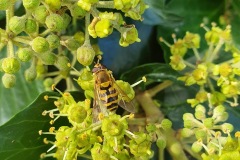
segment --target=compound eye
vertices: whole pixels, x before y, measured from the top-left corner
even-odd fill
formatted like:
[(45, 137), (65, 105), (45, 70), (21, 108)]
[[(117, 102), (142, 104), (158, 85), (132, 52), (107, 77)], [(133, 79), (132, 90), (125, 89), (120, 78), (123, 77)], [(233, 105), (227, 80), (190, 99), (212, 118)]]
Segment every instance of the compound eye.
[(95, 67), (92, 69), (92, 73), (95, 73), (100, 69)]

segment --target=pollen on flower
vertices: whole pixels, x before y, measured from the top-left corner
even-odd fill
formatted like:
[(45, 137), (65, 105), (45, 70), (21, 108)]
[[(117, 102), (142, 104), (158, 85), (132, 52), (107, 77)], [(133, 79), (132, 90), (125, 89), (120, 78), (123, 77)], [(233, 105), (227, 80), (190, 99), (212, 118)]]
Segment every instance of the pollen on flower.
[(143, 82), (146, 82), (147, 80), (145, 76), (142, 77)]
[(42, 112), (43, 117), (44, 116), (46, 116), (48, 112), (45, 110)]
[(52, 84), (51, 88), (52, 92), (54, 90), (56, 85), (54, 84)]
[(236, 139), (237, 138), (240, 138), (240, 131), (237, 131), (235, 134)]
[(133, 119), (135, 116), (132, 112), (129, 116), (129, 119)]
[(99, 120), (103, 120), (104, 118), (104, 114), (103, 113), (99, 113), (98, 116), (98, 117)]
[(45, 95), (44, 98), (44, 100), (48, 101), (49, 96), (47, 95)]
[(42, 130), (39, 130), (38, 134), (39, 132), (39, 135), (42, 135), (43, 131), (42, 133)]
[(50, 127), (49, 130), (50, 133), (53, 133), (55, 131), (55, 127)]
[(97, 135), (98, 142), (101, 142), (99, 143), (103, 142), (103, 141), (102, 137), (98, 136)]
[(43, 140), (44, 144), (49, 144), (49, 140), (48, 142), (47, 138), (44, 138)]

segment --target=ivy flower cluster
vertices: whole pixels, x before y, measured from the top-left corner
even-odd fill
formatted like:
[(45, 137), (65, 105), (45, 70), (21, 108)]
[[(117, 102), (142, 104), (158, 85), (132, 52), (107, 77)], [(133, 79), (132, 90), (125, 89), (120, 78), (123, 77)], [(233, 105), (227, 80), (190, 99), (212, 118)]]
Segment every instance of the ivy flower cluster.
[[(7, 50), (7, 54), (4, 58), (0, 59), (0, 71), (4, 73), (2, 80), (5, 87), (10, 88), (14, 86), (16, 82), (16, 78), (15, 73), (19, 71), (23, 63), (29, 62), (30, 66), (25, 71), (24, 76), (27, 81), (32, 81), (39, 77), (55, 77), (52, 79), (47, 79), (45, 83), (46, 89), (49, 89), (52, 84), (56, 84), (62, 79), (66, 79), (68, 87), (72, 87), (71, 82), (70, 75), (76, 75), (76, 72), (70, 67), (75, 65), (77, 61), (84, 66), (88, 66), (92, 64), (94, 57), (102, 53), (96, 44), (90, 44), (90, 36), (93, 38), (103, 38), (109, 36), (115, 28), (122, 35), (118, 43), (124, 47), (136, 42), (140, 41), (137, 30), (134, 25), (129, 25), (125, 23), (121, 12), (126, 16), (136, 20), (142, 20), (141, 16), (147, 7), (142, 0), (129, 1), (119, 0), (110, 1), (88, 0), (71, 1), (51, 0), (21, 0), (22, 4), (26, 12), (22, 15), (15, 15), (14, 10), (15, 0), (2, 0), (0, 3), (0, 10), (6, 10), (6, 29), (0, 29), (0, 51), (5, 47)], [(54, 66), (59, 70), (54, 72), (48, 73), (47, 68), (50, 64)], [(100, 11), (99, 8), (108, 9), (114, 9), (119, 10), (116, 12)], [(70, 28), (74, 29), (71, 35), (65, 34), (70, 32)], [(84, 26), (78, 26), (83, 19)], [(75, 88), (67, 88), (71, 90)]]
[[(199, 51), (200, 45), (200, 35), (194, 33), (186, 32), (184, 38), (180, 39), (176, 39), (175, 35), (173, 35), (174, 40), (174, 44), (171, 45), (162, 38), (159, 39), (170, 47), (171, 56), (170, 57), (170, 66), (177, 71), (180, 71), (185, 74), (177, 79), (183, 81), (186, 86), (197, 85), (198, 91), (193, 99), (187, 99), (187, 102), (193, 107), (195, 107), (195, 111), (194, 115), (190, 113), (186, 113), (183, 115), (184, 127), (181, 132), (182, 140), (191, 139), (190, 142), (192, 146), (192, 151), (196, 153), (201, 153), (202, 159), (207, 160), (239, 159), (240, 155), (239, 148), (240, 144), (238, 140), (239, 136), (238, 132), (235, 133), (235, 138), (231, 137), (231, 133), (234, 129), (233, 125), (229, 123), (225, 123), (229, 116), (226, 110), (226, 104), (234, 107), (238, 106), (238, 99), (240, 92), (239, 73), (239, 59), (240, 51), (234, 44), (231, 35), (231, 27), (227, 26), (223, 30), (214, 23), (212, 23), (212, 27), (209, 28), (202, 24), (200, 25), (206, 30), (205, 37), (205, 41), (209, 47), (202, 55)], [(194, 60), (185, 58), (187, 54), (193, 54)], [(224, 55), (228, 54), (228, 59), (224, 61), (220, 58)], [(196, 140), (192, 141), (192, 138)]]
[[(172, 45), (169, 44), (162, 39), (170, 48), (171, 55), (170, 60), (170, 64), (174, 70), (183, 71), (190, 67), (190, 71), (186, 71), (184, 76), (177, 78), (184, 82), (188, 86), (196, 84), (200, 87), (199, 91), (194, 99), (189, 99), (188, 101), (193, 107), (204, 102), (209, 101), (211, 106), (215, 106), (224, 102), (228, 102), (232, 106), (238, 106), (237, 100), (240, 93), (238, 80), (239, 78), (239, 60), (240, 50), (236, 48), (232, 40), (231, 33), (231, 27), (227, 26), (224, 30), (217, 26), (213, 22), (211, 30), (202, 24), (202, 26), (206, 31), (205, 35), (205, 39), (209, 47), (205, 53), (201, 55), (198, 49), (200, 46), (200, 35), (188, 32), (187, 32), (183, 39), (174, 40), (174, 44)], [(183, 58), (187, 54), (188, 50), (191, 50), (195, 57), (195, 64), (191, 63)], [(229, 59), (225, 61), (221, 61), (220, 57), (224, 54), (229, 54)]]
[[(135, 159), (149, 160), (153, 156), (153, 152), (151, 149), (152, 142), (157, 142), (157, 145), (162, 149), (166, 147), (166, 138), (164, 135), (163, 131), (171, 128), (172, 124), (170, 120), (165, 119), (159, 124), (149, 124), (146, 129), (135, 131), (131, 131), (128, 122), (134, 119), (134, 114), (122, 116), (118, 115), (114, 112), (110, 111), (107, 114), (99, 108), (94, 108), (97, 106), (91, 107), (91, 100), (96, 100), (94, 94), (94, 87), (93, 74), (86, 67), (80, 71), (80, 75), (77, 81), (80, 86), (84, 91), (86, 99), (83, 101), (76, 102), (71, 94), (68, 92), (63, 93), (57, 89), (53, 84), (52, 89), (56, 89), (60, 93), (61, 97), (55, 97), (45, 96), (45, 100), (51, 98), (55, 99), (54, 103), (56, 108), (43, 112), (43, 115), (49, 115), (51, 118), (50, 124), (54, 125), (54, 122), (61, 117), (66, 117), (71, 125), (69, 126), (61, 126), (60, 128), (50, 127), (49, 132), (38, 131), (41, 134), (51, 134), (55, 136), (55, 141), (53, 142), (44, 138), (44, 143), (50, 143), (53, 145), (47, 152), (41, 155), (42, 158), (50, 156), (60, 159), (77, 159), (77, 157), (90, 157), (93, 159), (112, 159), (116, 160)], [(119, 80), (116, 81), (117, 84), (131, 100), (134, 98), (135, 93), (132, 87), (144, 81), (144, 77), (143, 79), (131, 86), (129, 83)], [(101, 111), (96, 115), (97, 110), (100, 109)], [(55, 153), (51, 152), (55, 149)], [(88, 155), (90, 151), (91, 155)]]
[[(43, 116), (48, 115), (53, 119), (49, 122), (53, 125), (55, 121), (61, 117), (67, 117), (71, 125), (72, 126), (61, 126), (60, 128), (50, 127), (49, 132), (39, 131), (39, 134), (50, 134), (55, 136), (55, 141), (53, 142), (45, 138), (44, 142), (48, 144), (51, 143), (52, 147), (47, 152), (41, 155), (42, 158), (50, 156), (59, 159), (69, 160), (75, 159), (79, 156), (86, 157), (90, 157), (86, 152), (90, 151), (92, 159), (116, 159), (114, 160), (137, 159), (148, 160), (153, 155), (153, 151), (151, 149), (151, 145), (154, 140), (149, 134), (143, 131), (133, 132), (129, 131), (128, 120), (133, 118), (133, 114), (121, 116), (111, 112), (108, 116), (102, 116), (101, 120), (94, 122), (93, 119), (93, 110), (90, 106), (91, 102), (88, 98), (83, 101), (76, 102), (69, 92), (62, 93), (60, 92), (62, 97), (51, 97), (45, 96), (46, 101), (47, 99), (52, 98), (56, 99), (54, 103), (57, 108), (47, 111), (43, 111)], [(147, 127), (147, 131), (153, 135), (158, 130), (158, 145), (164, 148), (166, 145), (166, 140), (160, 136), (161, 132), (159, 132), (158, 128), (162, 128), (167, 129), (171, 128), (171, 122), (166, 119), (161, 122), (163, 123), (157, 125), (153, 124)], [(50, 153), (55, 149), (55, 153)]]

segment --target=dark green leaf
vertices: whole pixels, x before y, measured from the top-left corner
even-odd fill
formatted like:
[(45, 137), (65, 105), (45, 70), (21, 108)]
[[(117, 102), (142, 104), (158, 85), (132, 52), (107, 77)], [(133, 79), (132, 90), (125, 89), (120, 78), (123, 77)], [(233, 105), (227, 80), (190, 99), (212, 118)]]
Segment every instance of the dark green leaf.
[(233, 9), (233, 11), (232, 16), (230, 20), (231, 20), (232, 32), (231, 31), (233, 39), (234, 40), (236, 45), (239, 46), (240, 46), (239, 28), (240, 24), (240, 1), (232, 1)]
[[(39, 135), (38, 132), (39, 130), (48, 131), (51, 126), (49, 125), (50, 117), (48, 116), (42, 116), (42, 112), (45, 110), (49, 110), (55, 107), (53, 102), (55, 99), (48, 98), (50, 99), (48, 101), (44, 100), (44, 95), (53, 96), (59, 96), (59, 94), (54, 92), (44, 92), (30, 105), (28, 107), (17, 114), (10, 120), (6, 123), (0, 127), (0, 154), (1, 160), (35, 160), (39, 159), (40, 154), (46, 152), (51, 146), (47, 145), (43, 143), (43, 138), (47, 137), (52, 140), (53, 136)], [(54, 122), (54, 127), (59, 128), (57, 126), (68, 125), (66, 119), (59, 119), (55, 124)], [(71, 95), (75, 95), (76, 99), (80, 99), (84, 97), (78, 92), (74, 93)]]
[[(1, 81), (0, 86), (0, 110), (1, 108), (0, 117), (0, 124), (2, 124), (5, 122), (15, 114), (21, 110), (35, 99), (44, 89), (42, 80), (36, 80), (33, 82), (27, 82), (24, 77), (24, 71), (27, 67), (27, 65), (22, 65), (21, 71), (17, 73), (16, 72), (16, 76), (17, 82), (15, 87), (10, 89), (6, 89), (3, 85)], [(0, 77), (2, 77), (3, 73), (0, 73)]]
[[(203, 28), (200, 27), (200, 24), (204, 22), (205, 23), (210, 27), (210, 23), (213, 22), (218, 22), (219, 16), (223, 13), (224, 9), (224, 1), (213, 0), (211, 1), (193, 0), (195, 1), (189, 0), (172, 0), (167, 4), (165, 5), (164, 10), (165, 14), (172, 15), (167, 17), (166, 16), (165, 22), (162, 26), (162, 24), (158, 26), (158, 37), (162, 37), (168, 41), (169, 43), (173, 43), (172, 37), (170, 36), (174, 33), (177, 34), (177, 38), (181, 38), (185, 35), (186, 31), (187, 31), (200, 34), (202, 39), (205, 32)], [(165, 60), (169, 62), (169, 58), (168, 58), (170, 54), (169, 49), (165, 44), (161, 43), (161, 45), (165, 53)], [(200, 49), (204, 50), (206, 45), (205, 44), (201, 42), (201, 46)], [(182, 18), (177, 18), (177, 17), (181, 17)]]
[[(39, 130), (44, 130), (48, 131), (50, 118), (47, 116), (42, 116), (42, 112), (49, 109), (54, 107), (52, 98), (47, 101), (44, 100), (44, 96), (47, 94), (51, 94), (47, 92), (41, 94), (31, 105), (22, 111), (17, 114), (10, 120), (6, 123), (0, 127), (0, 155), (1, 159), (6, 160), (18, 160), (16, 159), (26, 160), (35, 159), (35, 160), (39, 159), (40, 154), (46, 151), (50, 146), (43, 144), (43, 140), (44, 136), (40, 136), (38, 133)], [(57, 94), (51, 93), (52, 96)]]
[(177, 81), (177, 77), (181, 76), (180, 75), (177, 71), (173, 70), (168, 64), (158, 63), (152, 63), (148, 64), (145, 64), (134, 68), (129, 71), (124, 73), (120, 78), (130, 83), (133, 83), (141, 79), (144, 75), (147, 79), (148, 84), (149, 83), (156, 82), (160, 82), (166, 80)]

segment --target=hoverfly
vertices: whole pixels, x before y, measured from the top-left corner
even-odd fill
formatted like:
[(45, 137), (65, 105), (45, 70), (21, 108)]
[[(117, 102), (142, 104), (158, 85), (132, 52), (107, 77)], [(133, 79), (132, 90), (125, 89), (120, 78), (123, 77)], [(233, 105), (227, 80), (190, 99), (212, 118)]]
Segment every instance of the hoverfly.
[(111, 72), (104, 66), (98, 62), (97, 62), (92, 70), (95, 79), (94, 94), (93, 114), (93, 118), (95, 122), (99, 120), (99, 113), (102, 113), (103, 115), (107, 115), (111, 112), (115, 112), (119, 106), (128, 111), (133, 113), (135, 110), (134, 106), (131, 101), (130, 99), (122, 90), (117, 84), (114, 79)]

